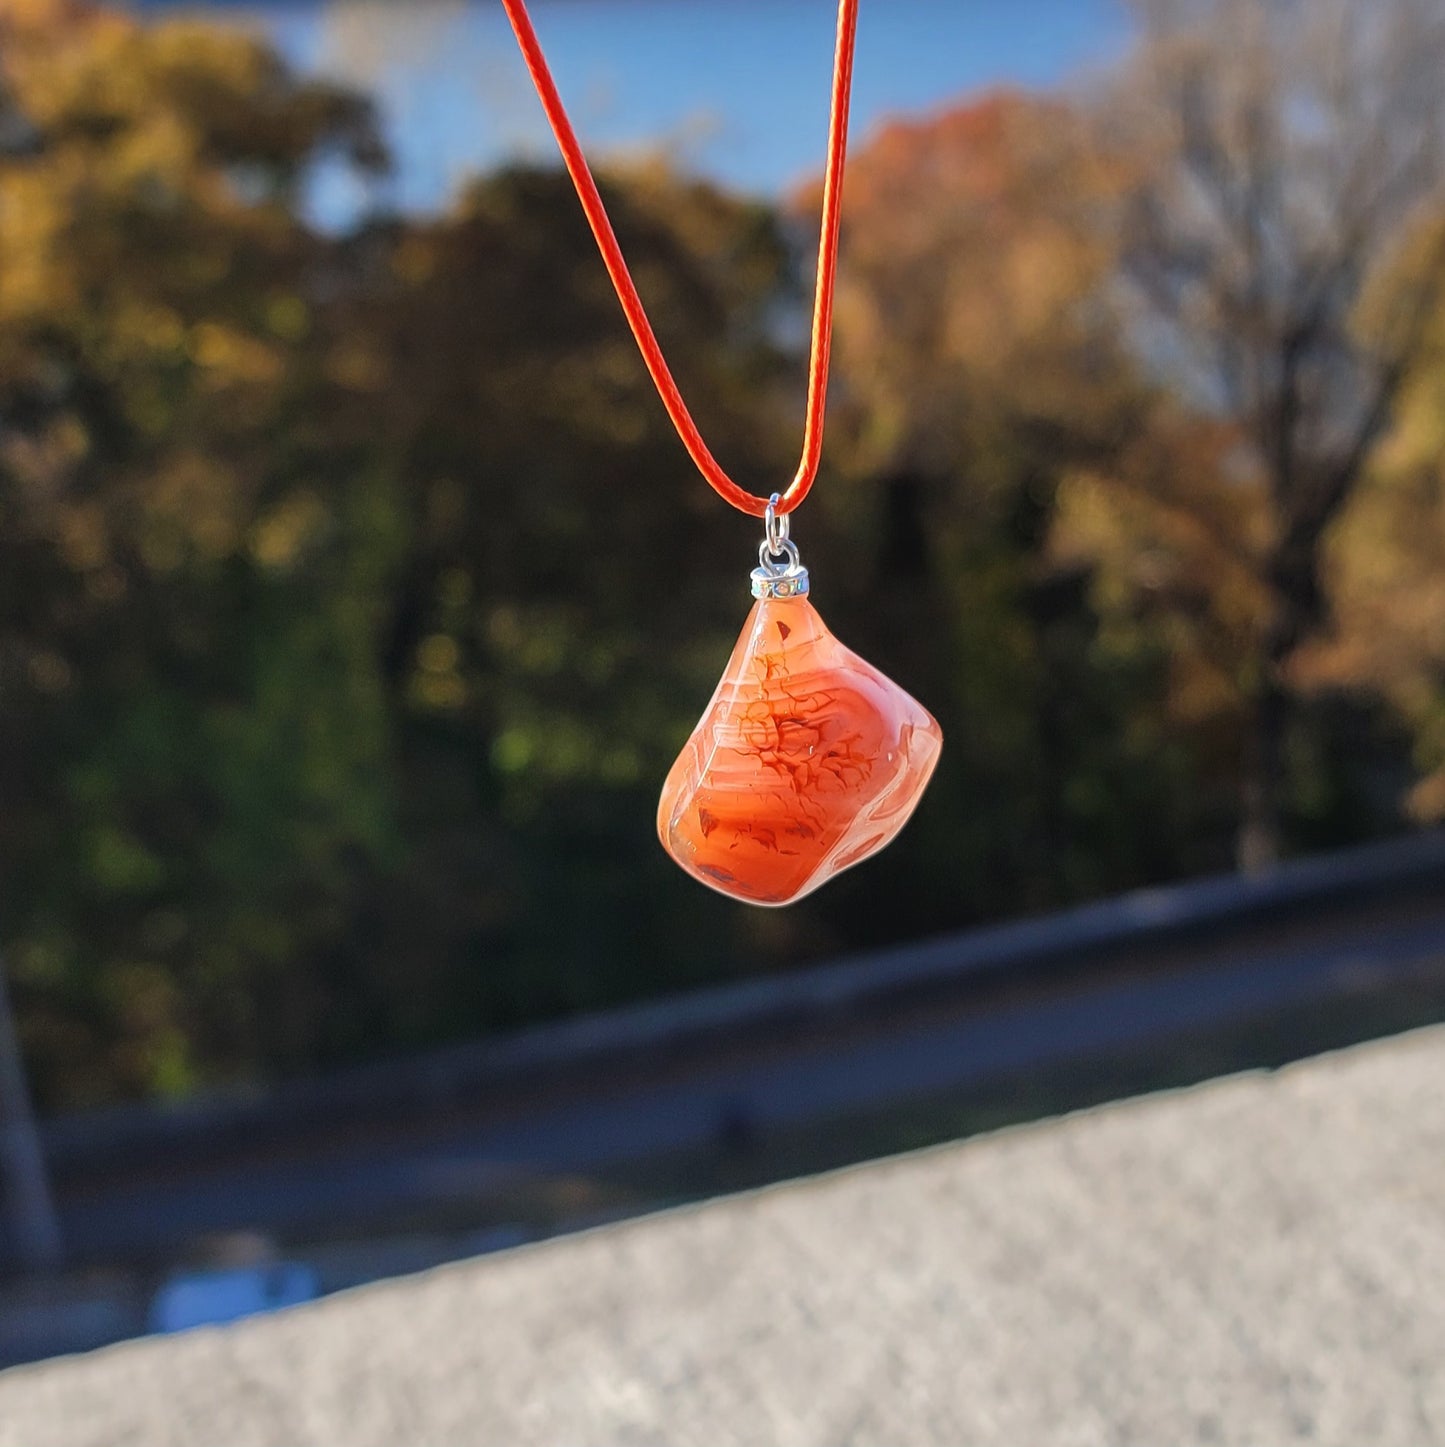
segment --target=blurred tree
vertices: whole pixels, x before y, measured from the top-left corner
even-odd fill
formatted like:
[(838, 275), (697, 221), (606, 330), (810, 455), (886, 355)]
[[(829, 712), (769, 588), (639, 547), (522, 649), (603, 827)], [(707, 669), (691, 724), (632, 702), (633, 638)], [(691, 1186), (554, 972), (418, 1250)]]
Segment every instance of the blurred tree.
[(1410, 731), (1415, 775), (1407, 781), (1409, 813), (1421, 821), (1445, 821), (1445, 571), (1445, 305), (1430, 318), (1428, 346), (1411, 378), (1402, 386), (1393, 429), (1384, 437), (1371, 466), (1368, 483), (1344, 512), (1327, 549), (1324, 574), (1332, 604), (1332, 628), (1301, 651), (1298, 670), (1305, 685), (1357, 693), (1372, 689), (1390, 701)]
[(1110, 648), (1088, 603), (1089, 564), (1050, 549), (1058, 492), (1076, 473), (1112, 470), (1157, 407), (1102, 296), (1113, 260), (1105, 218), (1117, 184), (1071, 111), (1060, 102), (1001, 93), (921, 123), (891, 125), (850, 161), (837, 324), (837, 451), (849, 454), (848, 483), (819, 494), (870, 566), (848, 568), (858, 631), (844, 635), (882, 660), (938, 712), (949, 740), (931, 802), (914, 831), (872, 867), (930, 925), (1059, 903), (1197, 866), (1180, 820), (1188, 763), (1161, 733), (1162, 713), (1152, 704), (1164, 660), (1152, 639)]
[[(416, 852), (394, 888), (435, 901), (422, 919), (398, 907), (385, 951), (361, 950), (385, 972), (432, 982), (432, 993), (453, 996), (453, 1018), (506, 1024), (749, 968), (748, 924), (721, 900), (699, 895), (656, 848), (654, 816), (659, 783), (706, 702), (746, 611), (753, 523), (730, 517), (692, 470), (650, 385), (564, 173), (515, 170), (474, 184), (451, 214), (380, 237), (389, 280), (374, 282), (347, 331), (384, 360), (375, 391), (386, 468), (398, 481), (407, 559), (390, 597), (383, 666), (397, 696), (402, 798)], [(643, 164), (603, 177), (608, 203), (659, 333), (712, 444), (738, 474), (761, 488), (790, 466), (794, 364), (773, 341), (774, 312), (787, 301), (789, 257), (773, 213)], [(416, 1040), (436, 1035), (437, 1003), (414, 993)], [(719, 525), (737, 545), (736, 567), (719, 562)]]
[[(1141, 395), (1111, 318), (1096, 303), (1098, 287), (1112, 258), (1096, 215), (1111, 195), (1112, 179), (1080, 132), (1078, 118), (1061, 102), (1001, 92), (923, 122), (890, 124), (850, 161), (845, 222), (848, 260), (839, 281), (837, 340), (858, 467), (866, 475), (896, 473), (951, 474), (988, 451), (988, 427), (1026, 432), (1052, 460), (1113, 449), (1121, 416), (1132, 416)], [(993, 487), (981, 487), (973, 501), (1010, 505), (1017, 477), (1006, 472)]]
[(5, 921), (28, 1046), (49, 1103), (188, 1089), (199, 1079), (249, 1069), (267, 1049), (280, 1056), (308, 982), (287, 965), (331, 931), (359, 882), (351, 860), (386, 848), (386, 775), (375, 766), (386, 732), (369, 649), (365, 571), (345, 543), (348, 507), (334, 492), (344, 464), (322, 427), (332, 346), (315, 301), (334, 283), (332, 250), (297, 221), (296, 202), (309, 166), (329, 154), (373, 166), (380, 158), (365, 105), (349, 95), (294, 79), (258, 40), (184, 21), (148, 27), (87, 5), (12, 1), (0, 9), (0, 57), (14, 111), (0, 177), (0, 779)]
[[(1108, 143), (1129, 168), (1120, 223), (1127, 326), (1139, 351), (1196, 411), (1226, 426), (1215, 483), (1189, 492), (1166, 482), (1152, 512), (1150, 490), (1130, 495), (1141, 514), (1130, 542), (1135, 570), (1181, 568), (1175, 589), (1185, 595), (1203, 590), (1203, 609), (1236, 629), (1232, 672), (1244, 720), (1243, 801), (1238, 856), (1244, 868), (1265, 866), (1279, 854), (1299, 653), (1328, 623), (1322, 563), (1327, 534), (1355, 496), (1422, 357), (1427, 325), (1445, 284), (1445, 93), (1438, 82), (1445, 56), (1445, 17), (1430, 0), (1320, 0), (1305, 7), (1276, 0), (1150, 0), (1141, 6), (1144, 39), (1105, 107)], [(1174, 545), (1140, 546), (1154, 519), (1174, 532)], [(1192, 562), (1184, 562), (1176, 541), (1189, 534)]]
[[(145, 25), (87, 5), (5, 5), (4, 74), (15, 100), (0, 164), (0, 786), (7, 809), (0, 864), (25, 1042), (48, 1105), (188, 1090), (205, 1081), (291, 1071), (601, 1003), (752, 966), (749, 925), (672, 874), (652, 841), (656, 784), (703, 706), (743, 615), (752, 526), (738, 521), (739, 571), (691, 568), (721, 512), (688, 467), (632, 348), (565, 177), (521, 171), (478, 184), (452, 215), (430, 222), (380, 221), (345, 239), (317, 235), (300, 218), (307, 176), (331, 157), (368, 169), (381, 160), (365, 105), (353, 95), (298, 80), (256, 39), (191, 21)], [(721, 453), (759, 485), (783, 473), (794, 368), (772, 339), (790, 285), (788, 253), (772, 213), (643, 165), (609, 183), (609, 196), (664, 336)]]

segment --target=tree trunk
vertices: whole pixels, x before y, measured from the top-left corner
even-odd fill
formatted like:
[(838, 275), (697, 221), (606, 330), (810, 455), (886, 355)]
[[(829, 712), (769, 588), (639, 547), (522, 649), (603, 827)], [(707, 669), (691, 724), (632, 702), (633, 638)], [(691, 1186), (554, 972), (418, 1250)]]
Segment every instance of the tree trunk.
[(1282, 848), (1282, 807), (1285, 742), (1290, 703), (1275, 665), (1267, 661), (1254, 697), (1245, 741), (1241, 817), (1236, 848), (1237, 868), (1247, 875), (1265, 873), (1279, 862)]
[(1320, 528), (1297, 527), (1287, 530), (1269, 563), (1266, 576), (1274, 600), (1260, 640), (1257, 679), (1253, 693), (1244, 748), (1241, 819), (1236, 849), (1238, 869), (1247, 874), (1263, 873), (1278, 864), (1283, 850), (1283, 807), (1285, 798), (1286, 748), (1294, 701), (1287, 682), (1289, 662), (1303, 642), (1320, 626), (1325, 610), (1319, 575)]

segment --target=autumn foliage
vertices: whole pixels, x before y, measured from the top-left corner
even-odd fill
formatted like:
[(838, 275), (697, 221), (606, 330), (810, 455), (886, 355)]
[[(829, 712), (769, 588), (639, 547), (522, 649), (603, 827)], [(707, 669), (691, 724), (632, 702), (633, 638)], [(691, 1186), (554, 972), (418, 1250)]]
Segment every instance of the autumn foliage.
[[(1287, 129), (1312, 94), (1305, 46), (1285, 85), (1269, 27), (1250, 32), (1249, 66), (1161, 7), (1129, 66), (1092, 97), (993, 95), (865, 137), (848, 170), (830, 447), (824, 477), (796, 527), (831, 627), (936, 713), (948, 743), (929, 797), (893, 848), (787, 913), (743, 911), (682, 877), (655, 846), (656, 791), (713, 688), (744, 615), (755, 534), (693, 478), (635, 353), (564, 176), (525, 168), (479, 177), (439, 216), (365, 211), (342, 235), (309, 220), (309, 187), (326, 167), (374, 177), (386, 163), (366, 98), (294, 74), (258, 39), (197, 20), (148, 23), (88, 4), (3, 0), (0, 34), (0, 934), (41, 1099), (53, 1108), (300, 1072), (1214, 869), (1249, 863), (1445, 816), (1445, 401), (1440, 296), (1445, 170), (1425, 151), (1365, 165), (1400, 90), (1416, 115), (1433, 29), (1393, 52), (1372, 42), (1354, 122), (1339, 118), (1364, 181), (1341, 230), (1314, 205), (1326, 162)], [(716, 455), (756, 491), (790, 471), (799, 416), (812, 195), (775, 209), (641, 162), (605, 174), (608, 203), (669, 357)]]

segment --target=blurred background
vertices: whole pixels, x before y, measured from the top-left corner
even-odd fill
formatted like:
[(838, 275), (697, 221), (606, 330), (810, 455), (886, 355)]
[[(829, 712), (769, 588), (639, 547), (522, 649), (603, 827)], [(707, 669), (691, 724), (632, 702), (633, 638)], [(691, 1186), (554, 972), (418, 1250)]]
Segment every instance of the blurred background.
[[(1285, 860), (1428, 832), (1445, 809), (1445, 17), (1437, 0), (864, 0), (825, 470), (796, 527), (829, 626), (929, 706), (948, 741), (934, 784), (896, 846), (787, 912), (747, 910), (689, 882), (656, 846), (656, 794), (742, 627), (758, 526), (723, 506), (693, 472), (643, 371), (499, 7), (489, 3), (102, 4), (0, 0), (0, 939), (14, 1025), (6, 1075), (12, 1275), (63, 1262), (152, 1284), (212, 1229), (272, 1229), (264, 1214), (175, 1206), (173, 1230), (106, 1236), (117, 1172), (145, 1163), (135, 1222), (160, 1222), (164, 1190), (214, 1167), (222, 1110), (247, 1108), (248, 1178), (283, 1169), (258, 1143), (304, 1099), (379, 1159), (411, 1127), (362, 1119), (360, 1100), (416, 1096), (407, 1060), (486, 1060), (487, 1040), (547, 1040), (550, 1100), (565, 1100), (563, 1021), (715, 985), (782, 983), (816, 964), (1238, 869), (1242, 901)], [(791, 473), (798, 448), (835, 8), (826, 0), (537, 0), (534, 13), (664, 347), (713, 451), (743, 485), (765, 494)], [(659, 1186), (566, 1175), (563, 1204), (494, 1206), (498, 1182), (469, 1156), (439, 1210), (378, 1216), (370, 1235), (452, 1231), (461, 1252), (532, 1228), (733, 1184), (694, 1157)], [(983, 1116), (1009, 1119), (1117, 1088), (1069, 1080), (1040, 1103), (1016, 1082)], [(759, 1122), (739, 1106), (708, 1137), (733, 1154), (758, 1145)], [(1440, 989), (1413, 989), (1389, 1025), (1445, 1017)], [(963, 1130), (953, 1118), (879, 1136), (878, 1150)], [(1297, 1055), (1318, 1039), (1296, 1021), (1268, 1050)], [(295, 1204), (310, 1180), (297, 1166), (274, 1189)], [(812, 1163), (787, 1151), (748, 1180)], [(352, 1080), (345, 1114), (317, 1082)]]

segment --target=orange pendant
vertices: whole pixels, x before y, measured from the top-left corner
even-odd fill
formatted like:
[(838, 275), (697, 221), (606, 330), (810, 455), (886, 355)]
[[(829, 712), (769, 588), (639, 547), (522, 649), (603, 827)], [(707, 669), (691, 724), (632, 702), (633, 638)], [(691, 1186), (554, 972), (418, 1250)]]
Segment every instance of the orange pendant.
[(943, 742), (940, 727), (925, 709), (887, 677), (837, 641), (806, 597), (808, 578), (783, 530), (779, 538), (770, 521), (771, 554), (792, 556), (791, 569), (768, 563), (769, 542), (754, 580), (755, 604), (712, 701), (666, 779), (657, 816), (661, 844), (679, 865), (700, 881), (730, 896), (757, 905), (787, 905), (890, 843), (906, 822), (932, 775)]

